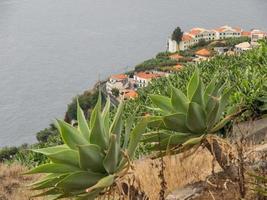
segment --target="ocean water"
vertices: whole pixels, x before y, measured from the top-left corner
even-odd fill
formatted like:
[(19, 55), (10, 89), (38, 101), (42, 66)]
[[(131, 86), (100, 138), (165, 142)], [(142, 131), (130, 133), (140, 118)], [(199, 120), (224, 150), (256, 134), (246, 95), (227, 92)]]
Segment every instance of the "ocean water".
[(143, 60), (154, 56), (157, 52), (165, 50), (167, 38), (175, 27), (180, 26), (184, 31), (196, 26), (210, 28), (227, 24), (234, 26), (240, 26), (246, 29), (259, 28), (267, 30), (267, 0), (204, 0), (200, 1), (192, 0), (0, 0), (0, 147), (36, 142), (35, 133), (44, 128), (56, 118), (63, 118), (67, 105), (74, 96), (92, 87), (97, 80), (105, 78), (111, 74), (118, 73), (131, 69)]

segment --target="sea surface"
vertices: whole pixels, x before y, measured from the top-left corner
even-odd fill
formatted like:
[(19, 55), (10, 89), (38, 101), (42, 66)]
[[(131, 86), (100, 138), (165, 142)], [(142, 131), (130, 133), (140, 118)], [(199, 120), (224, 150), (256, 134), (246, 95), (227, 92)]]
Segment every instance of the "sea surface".
[(105, 78), (112, 74), (121, 72), (131, 69), (140, 62), (153, 56), (158, 52), (166, 50), (166, 41), (175, 27), (179, 26), (184, 30), (194, 27), (201, 27), (212, 28), (227, 24), (234, 26), (240, 26), (246, 29), (259, 28), (267, 30), (267, 0), (130, 0), (0, 0), (0, 147), (6, 146), (19, 145), (23, 143), (35, 143), (35, 133), (46, 127), (56, 118), (63, 118), (67, 106), (74, 96), (92, 87), (97, 80)]

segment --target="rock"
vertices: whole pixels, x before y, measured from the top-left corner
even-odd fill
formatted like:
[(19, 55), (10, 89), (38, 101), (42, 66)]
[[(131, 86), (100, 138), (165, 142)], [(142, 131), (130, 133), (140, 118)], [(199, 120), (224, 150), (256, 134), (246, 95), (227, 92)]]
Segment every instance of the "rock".
[(187, 187), (177, 189), (167, 196), (166, 200), (189, 200), (193, 199), (198, 196), (199, 196), (201, 192), (202, 192), (204, 188), (199, 184), (192, 184), (194, 185), (185, 186)]

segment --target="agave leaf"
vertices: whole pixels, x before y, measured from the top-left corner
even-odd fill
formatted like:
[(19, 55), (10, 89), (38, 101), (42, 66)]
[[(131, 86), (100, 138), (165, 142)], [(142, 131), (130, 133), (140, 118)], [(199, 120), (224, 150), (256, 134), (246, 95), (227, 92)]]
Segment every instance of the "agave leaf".
[(126, 149), (129, 141), (129, 137), (131, 130), (132, 127), (134, 122), (134, 117), (132, 117), (134, 116), (130, 117), (126, 120), (125, 127), (125, 132), (124, 136), (123, 147), (121, 148)]
[(110, 128), (110, 133), (112, 134), (114, 134), (118, 137), (116, 138), (120, 138), (120, 134), (122, 130), (122, 115), (124, 107), (124, 103), (122, 101), (119, 105), (116, 113), (112, 124)]
[(57, 198), (61, 196), (63, 194), (61, 193), (60, 192), (57, 188), (53, 188), (51, 189), (50, 189), (46, 191), (33, 196), (31, 197), (35, 197), (33, 198), (38, 197), (52, 195), (53, 195), (55, 200), (55, 196)]
[(176, 88), (172, 87), (172, 92), (171, 101), (172, 105), (176, 111), (176, 112), (180, 113), (184, 113), (185, 114), (187, 112), (188, 106), (189, 101), (182, 91)]
[(141, 120), (132, 131), (130, 135), (130, 140), (127, 151), (129, 158), (131, 159), (134, 155), (135, 150), (142, 136), (146, 129), (147, 125), (149, 121), (149, 119), (150, 118), (146, 117)]
[(77, 167), (70, 165), (65, 164), (51, 163), (47, 163), (49, 164), (44, 164), (37, 167), (25, 173), (26, 174), (46, 173), (56, 173), (60, 174), (69, 173), (75, 171), (81, 171), (81, 169)]
[(109, 174), (114, 174), (112, 173), (116, 172), (118, 161), (119, 152), (119, 148), (120, 148), (117, 142), (117, 138), (116, 135), (112, 134), (110, 138), (110, 143), (109, 141), (110, 147), (109, 145), (108, 151), (104, 159), (103, 163), (104, 167)]
[(53, 163), (66, 164), (73, 165), (79, 167), (78, 156), (78, 152), (70, 149), (66, 149), (68, 150), (59, 151), (61, 152), (55, 152), (57, 153), (47, 155), (47, 156)]
[(207, 127), (208, 131), (210, 129), (217, 123), (216, 118), (217, 115), (220, 107), (220, 100), (216, 98), (214, 98), (214, 104), (216, 105), (214, 105), (212, 110), (207, 114)]
[(224, 118), (218, 123), (210, 130), (211, 133), (215, 133), (217, 132), (225, 126), (229, 121), (233, 119), (234, 115), (229, 115)]
[(41, 183), (38, 183), (38, 185), (33, 187), (34, 188), (30, 188), (33, 190), (37, 190), (44, 189), (52, 187), (54, 187), (56, 184), (57, 183), (66, 177), (69, 174), (64, 174), (59, 176), (58, 174), (56, 177), (52, 178), (46, 180)]
[(78, 146), (79, 154), (79, 159), (80, 167), (85, 170), (90, 170), (94, 172), (105, 172), (105, 170), (102, 163), (104, 158), (104, 154), (101, 151), (100, 147), (96, 145), (92, 144), (90, 144), (88, 145)]
[(163, 121), (163, 117), (161, 116), (149, 116), (148, 127), (153, 128), (157, 128), (157, 129), (161, 128), (165, 128), (164, 122)]
[(203, 140), (204, 135), (202, 135), (198, 137), (192, 138), (183, 143), (181, 148), (178, 150), (181, 152), (188, 150), (197, 145), (200, 145), (202, 140)]
[[(108, 143), (106, 135), (108, 135), (105, 132), (103, 118), (101, 116), (100, 109), (102, 108), (97, 108), (100, 106), (98, 105), (95, 108), (95, 119), (93, 124), (92, 125), (91, 133), (90, 138), (90, 142), (99, 146), (104, 149), (108, 148), (107, 147), (107, 143)], [(101, 103), (97, 103), (99, 104)]]
[(108, 95), (108, 98), (107, 98), (105, 106), (102, 113), (102, 118), (104, 119), (104, 123), (105, 133), (108, 134), (109, 132), (109, 130), (108, 130), (110, 126), (110, 98)]
[(114, 173), (113, 175), (106, 176), (98, 181), (96, 184), (86, 190), (87, 192), (91, 192), (95, 190), (102, 189), (106, 188), (110, 186), (114, 183), (116, 175), (115, 177)]
[(77, 112), (78, 128), (79, 130), (86, 140), (89, 141), (90, 133), (90, 132), (87, 122), (85, 118), (84, 113), (79, 104), (78, 99), (77, 100)]
[(208, 101), (214, 90), (216, 85), (216, 79), (213, 79), (208, 85), (205, 90), (204, 95), (204, 102), (207, 107), (207, 105)]
[(56, 185), (57, 188), (61, 188), (65, 190), (66, 191), (80, 190), (88, 188), (92, 186), (98, 182), (98, 181), (106, 175), (103, 174), (95, 173), (87, 171), (85, 172), (76, 172), (69, 175), (59, 182)]
[(186, 115), (182, 113), (177, 113), (175, 114), (174, 114), (166, 116), (163, 117), (163, 121), (166, 128), (166, 129), (179, 132), (187, 132), (191, 131), (186, 127)]
[(185, 142), (185, 141), (191, 137), (191, 135), (186, 133), (177, 133), (173, 134), (169, 137), (164, 139), (158, 144), (153, 147), (153, 150), (167, 150), (167, 152), (170, 148), (178, 146)]
[(76, 150), (78, 145), (88, 144), (87, 140), (82, 136), (79, 134), (78, 130), (67, 123), (63, 121), (59, 120), (57, 120), (58, 124), (60, 128), (60, 130), (61, 136), (65, 144), (66, 144), (72, 149)]
[(227, 107), (228, 101), (228, 100), (232, 92), (232, 89), (228, 89), (222, 96), (220, 100), (220, 105), (216, 118), (216, 122), (220, 120), (222, 114), (225, 109), (226, 105)]
[(189, 107), (186, 122), (187, 127), (194, 133), (199, 133), (197, 134), (204, 133), (206, 129), (206, 116), (205, 112), (201, 106), (193, 102), (192, 101), (189, 105)]
[(37, 149), (31, 149), (31, 151), (38, 153), (39, 153), (43, 154), (47, 156), (47, 155), (56, 153), (64, 150), (68, 150), (69, 149), (67, 145), (59, 145), (57, 146), (52, 147)]
[(168, 113), (172, 113), (174, 110), (173, 105), (172, 107), (171, 99), (167, 97), (159, 95), (150, 95), (150, 97), (152, 101), (152, 103), (163, 111), (163, 112)]
[(204, 106), (203, 90), (203, 84), (201, 80), (199, 80), (198, 86), (196, 90), (191, 99), (191, 102), (194, 102), (202, 106)]
[(191, 101), (199, 85), (199, 71), (197, 67), (194, 73), (190, 79), (187, 87), (187, 98)]
[(166, 138), (169, 138), (172, 134), (161, 130), (159, 131), (158, 131), (147, 133), (145, 134), (143, 139), (141, 141), (144, 143), (150, 143), (157, 142), (161, 141)]

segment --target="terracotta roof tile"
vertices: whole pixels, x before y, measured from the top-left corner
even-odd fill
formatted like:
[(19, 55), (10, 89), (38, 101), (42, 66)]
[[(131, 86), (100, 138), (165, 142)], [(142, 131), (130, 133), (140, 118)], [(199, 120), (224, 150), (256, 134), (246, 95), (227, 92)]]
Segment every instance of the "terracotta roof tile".
[(195, 54), (201, 56), (205, 56), (206, 57), (211, 56), (211, 52), (208, 50), (206, 49), (203, 49), (196, 51)]
[(188, 34), (184, 34), (182, 38), (182, 41), (190, 41), (192, 38), (193, 37)]
[(124, 94), (124, 98), (129, 99), (133, 99), (138, 97), (138, 93), (136, 91), (132, 90), (126, 90)]
[(173, 54), (169, 56), (169, 58), (178, 60), (184, 58), (184, 57), (179, 54)]
[(251, 32), (247, 31), (243, 31), (242, 30), (241, 35), (244, 36), (250, 37), (251, 36)]
[(161, 77), (164, 75), (152, 73), (146, 72), (140, 72), (135, 75), (137, 76), (144, 79), (151, 79)]
[(120, 80), (126, 79), (127, 77), (127, 75), (125, 74), (118, 74), (114, 75), (111, 75), (110, 78)]

